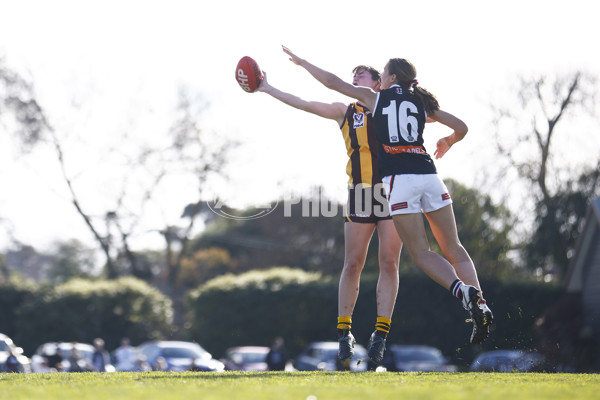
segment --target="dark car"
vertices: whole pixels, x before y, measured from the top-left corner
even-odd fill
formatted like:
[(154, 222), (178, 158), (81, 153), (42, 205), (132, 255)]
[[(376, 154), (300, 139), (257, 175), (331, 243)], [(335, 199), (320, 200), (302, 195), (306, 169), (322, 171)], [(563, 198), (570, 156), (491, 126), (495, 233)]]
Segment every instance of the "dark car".
[(514, 371), (521, 372), (525, 372), (530, 371), (542, 365), (545, 361), (545, 357), (541, 354), (534, 351), (524, 350), (493, 350), (481, 353), (477, 356), (471, 365), (470, 370), (473, 371), (496, 372), (510, 372)]
[(448, 358), (445, 357), (439, 349), (431, 346), (423, 345), (390, 345), (386, 350), (382, 364), (388, 371), (425, 371), (448, 372), (453, 372), (457, 371), (457, 366), (450, 364)]
[(0, 333), (0, 372), (23, 372), (27, 373), (31, 372), (31, 366), (30, 359), (23, 354), (23, 349), (15, 345), (10, 337)]
[(205, 350), (198, 343), (183, 341), (154, 341), (147, 342), (137, 347), (138, 351), (143, 355), (153, 370), (170, 371), (224, 371), (224, 366), (222, 362), (212, 358), (212, 355)]
[[(337, 360), (339, 342), (312, 342), (298, 355), (294, 362), (294, 367), (300, 371), (308, 371), (319, 370), (334, 371), (338, 369)], [(355, 371), (362, 371), (366, 370), (367, 364), (367, 354), (366, 350), (362, 345), (355, 344), (355, 353), (350, 363), (350, 370)]]
[(233, 347), (226, 350), (223, 359), (221, 360), (224, 364), (227, 370), (254, 371), (268, 371), (268, 366), (266, 360), (267, 355), (269, 352), (269, 347), (259, 346), (240, 346), (238, 347)]

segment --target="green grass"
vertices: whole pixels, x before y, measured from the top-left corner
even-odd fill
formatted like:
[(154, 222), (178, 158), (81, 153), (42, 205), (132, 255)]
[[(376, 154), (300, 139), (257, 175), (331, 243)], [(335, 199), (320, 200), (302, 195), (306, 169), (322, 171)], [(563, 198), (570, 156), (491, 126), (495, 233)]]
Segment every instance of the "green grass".
[(235, 372), (215, 373), (175, 373), (147, 372), (143, 373), (115, 373), (0, 374), (0, 399), (144, 399), (196, 399), (207, 400), (218, 399), (335, 400), (396, 399), (400, 400), (417, 399), (476, 399), (493, 400), (546, 399), (600, 399), (600, 374), (473, 373), (396, 373), (290, 372), (242, 373)]

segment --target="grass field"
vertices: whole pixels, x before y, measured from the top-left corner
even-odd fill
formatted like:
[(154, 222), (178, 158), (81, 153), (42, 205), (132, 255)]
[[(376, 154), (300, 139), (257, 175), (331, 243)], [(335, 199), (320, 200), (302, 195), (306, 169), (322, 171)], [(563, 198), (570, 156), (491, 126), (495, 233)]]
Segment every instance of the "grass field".
[(203, 400), (222, 399), (316, 400), (415, 399), (474, 399), (493, 400), (546, 399), (600, 399), (600, 374), (545, 374), (523, 373), (389, 373), (360, 372), (355, 373), (333, 372), (199, 373), (176, 373), (146, 372), (142, 373), (116, 373), (0, 374), (0, 399), (166, 399), (199, 399)]

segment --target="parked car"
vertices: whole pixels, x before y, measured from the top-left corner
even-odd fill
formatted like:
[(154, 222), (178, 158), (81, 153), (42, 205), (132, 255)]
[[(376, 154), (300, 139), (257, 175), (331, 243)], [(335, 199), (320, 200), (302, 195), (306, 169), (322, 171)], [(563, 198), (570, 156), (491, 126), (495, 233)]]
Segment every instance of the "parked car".
[[(300, 371), (309, 371), (318, 370), (333, 371), (338, 370), (338, 354), (339, 342), (313, 342), (306, 346), (294, 361), (294, 367)], [(365, 371), (367, 367), (367, 353), (365, 348), (361, 345), (355, 343), (355, 354), (350, 363), (350, 370), (355, 371)]]
[[(49, 342), (39, 346), (32, 358), (32, 372), (49, 372), (51, 369), (59, 372), (85, 372), (92, 371), (92, 356), (94, 352), (94, 348), (91, 344), (76, 342)], [(116, 371), (112, 364), (105, 367), (108, 373)], [(75, 347), (76, 354), (72, 353)]]
[(471, 371), (500, 372), (512, 372), (510, 371), (526, 372), (541, 366), (545, 361), (545, 357), (538, 352), (526, 350), (491, 350), (493, 351), (483, 352), (478, 355), (470, 366)]
[(458, 370), (457, 366), (449, 363), (449, 359), (445, 357), (439, 349), (435, 347), (424, 345), (390, 345), (386, 350), (382, 364), (388, 371), (425, 371), (448, 372), (454, 372)]
[[(17, 347), (13, 342), (11, 338), (4, 334), (0, 333), (0, 372), (22, 372), (27, 373), (31, 372), (31, 364), (30, 359), (23, 354), (23, 350), (21, 347)], [(9, 359), (10, 355), (15, 356)]]
[(217, 360), (197, 343), (184, 341), (151, 341), (138, 346), (139, 351), (154, 370), (173, 371), (186, 371), (190, 370), (197, 371), (214, 371), (219, 372), (224, 371), (224, 365), (221, 361)]
[(265, 371), (269, 369), (266, 361), (266, 357), (269, 352), (269, 347), (259, 346), (240, 346), (238, 347), (233, 347), (226, 350), (223, 358), (221, 361), (225, 364), (225, 369), (229, 370), (252, 371)]
[(546, 357), (542, 354), (538, 352), (534, 351), (526, 351), (519, 358), (514, 361), (514, 366), (513, 370), (520, 372), (538, 371), (543, 369), (544, 365), (546, 362)]

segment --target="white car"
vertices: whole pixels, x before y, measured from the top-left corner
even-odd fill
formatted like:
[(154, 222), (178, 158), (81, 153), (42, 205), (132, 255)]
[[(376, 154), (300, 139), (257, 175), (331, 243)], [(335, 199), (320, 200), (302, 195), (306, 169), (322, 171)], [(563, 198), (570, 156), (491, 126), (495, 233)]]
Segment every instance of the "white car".
[(138, 351), (143, 355), (153, 370), (182, 372), (183, 371), (202, 371), (223, 372), (225, 368), (224, 364), (220, 361), (213, 358), (211, 354), (195, 342), (179, 341), (154, 341), (147, 342), (137, 347)]
[(224, 364), (227, 370), (251, 371), (268, 371), (268, 365), (266, 359), (270, 349), (269, 347), (261, 346), (239, 346), (237, 347), (233, 347), (226, 350), (224, 358), (221, 360)]
[[(294, 367), (300, 371), (312, 371), (316, 370), (331, 371), (339, 370), (338, 359), (339, 342), (313, 342), (308, 345), (296, 358), (294, 362)], [(354, 355), (350, 362), (350, 371), (365, 371), (367, 367), (367, 350), (361, 345), (355, 343), (354, 351)]]
[[(49, 342), (39, 346), (31, 359), (32, 372), (48, 372), (51, 370), (61, 372), (71, 372), (92, 371), (92, 356), (94, 352), (94, 347), (90, 344), (86, 343), (58, 342)], [(71, 357), (74, 345), (79, 354), (76, 366), (70, 364), (74, 361)], [(108, 365), (105, 372), (115, 372), (114, 366)]]
[[(13, 343), (12, 339), (4, 334), (0, 333), (0, 372), (23, 372), (27, 373), (31, 372), (31, 364), (29, 358), (23, 355), (23, 349), (17, 346)], [(7, 365), (6, 362), (8, 358), (11, 353), (15, 356), (17, 360), (19, 365), (16, 366), (16, 371), (11, 371)]]

